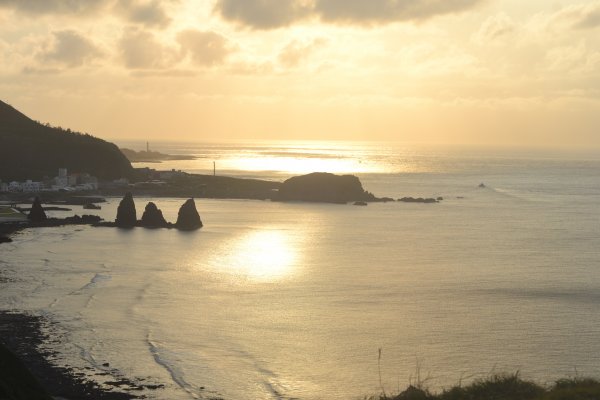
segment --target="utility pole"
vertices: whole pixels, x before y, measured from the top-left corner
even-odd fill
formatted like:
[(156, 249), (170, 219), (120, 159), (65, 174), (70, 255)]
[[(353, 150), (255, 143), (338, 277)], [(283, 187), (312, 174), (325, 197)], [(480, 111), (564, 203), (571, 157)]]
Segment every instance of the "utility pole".
[(213, 176), (216, 176), (216, 163), (217, 162), (213, 161)]
[(146, 151), (148, 154), (149, 150), (149, 143), (147, 140), (146, 145)]

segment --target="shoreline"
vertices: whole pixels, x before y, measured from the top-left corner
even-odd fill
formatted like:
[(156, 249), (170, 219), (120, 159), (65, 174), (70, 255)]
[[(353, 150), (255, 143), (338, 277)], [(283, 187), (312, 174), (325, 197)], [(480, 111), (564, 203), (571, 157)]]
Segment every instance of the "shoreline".
[[(110, 383), (113, 387), (103, 387), (85, 377), (91, 374), (107, 374), (100, 371), (79, 371), (67, 366), (54, 365), (50, 360), (54, 353), (43, 349), (43, 344), (52, 341), (50, 337), (43, 332), (43, 326), (51, 323), (41, 317), (24, 313), (1, 310), (0, 318), (0, 397), (6, 396), (10, 400), (49, 400), (53, 398), (59, 398), (71, 400), (81, 399), (124, 400), (136, 399), (140, 397), (123, 390), (140, 391), (148, 387), (137, 385), (127, 379)], [(3, 388), (9, 389), (11, 393), (3, 393)]]

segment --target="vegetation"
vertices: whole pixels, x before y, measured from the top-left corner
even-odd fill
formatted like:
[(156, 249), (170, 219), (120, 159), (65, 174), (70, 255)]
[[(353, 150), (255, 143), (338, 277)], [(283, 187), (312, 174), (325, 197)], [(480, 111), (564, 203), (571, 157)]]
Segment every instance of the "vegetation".
[(71, 172), (85, 172), (102, 179), (116, 179), (129, 176), (133, 170), (131, 164), (115, 145), (87, 134), (73, 132), (69, 129), (65, 129), (42, 124), (32, 120), (9, 105), (0, 101), (0, 179), (5, 181), (30, 179), (37, 180), (57, 176), (58, 168), (65, 167)]
[(479, 379), (466, 386), (458, 385), (438, 393), (432, 393), (421, 383), (411, 385), (405, 390), (398, 394), (389, 396), (385, 394), (368, 399), (371, 400), (596, 400), (600, 399), (600, 381), (589, 378), (567, 378), (559, 380), (549, 387), (542, 386), (534, 382), (522, 379), (518, 373), (515, 374), (494, 375), (484, 379)]

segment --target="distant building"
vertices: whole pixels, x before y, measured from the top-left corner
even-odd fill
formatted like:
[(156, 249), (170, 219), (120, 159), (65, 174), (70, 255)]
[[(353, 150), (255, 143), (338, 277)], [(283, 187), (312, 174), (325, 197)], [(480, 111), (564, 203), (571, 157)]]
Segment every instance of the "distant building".
[(8, 192), (20, 192), (22, 191), (22, 187), (21, 183), (16, 181), (13, 181), (9, 183), (8, 188)]
[(44, 187), (43, 183), (39, 182), (34, 182), (31, 180), (27, 180), (27, 181), (21, 184), (21, 190), (24, 192), (40, 192)]
[(128, 186), (129, 184), (129, 180), (125, 178), (122, 178), (115, 180), (112, 182), (114, 186)]
[(180, 170), (177, 170), (173, 169), (170, 171), (159, 171), (159, 178), (162, 180), (169, 180), (174, 178), (177, 177), (185, 175), (185, 173)]
[(98, 179), (95, 177), (87, 173), (82, 173), (68, 174), (68, 170), (65, 168), (59, 168), (58, 172), (58, 176), (54, 178), (54, 184), (52, 187), (53, 190), (85, 190), (85, 191), (98, 189)]
[(84, 173), (79, 176), (79, 180), (77, 183), (81, 185), (85, 185), (92, 188), (88, 190), (94, 190), (98, 189), (98, 180), (96, 177), (89, 175), (91, 174)]

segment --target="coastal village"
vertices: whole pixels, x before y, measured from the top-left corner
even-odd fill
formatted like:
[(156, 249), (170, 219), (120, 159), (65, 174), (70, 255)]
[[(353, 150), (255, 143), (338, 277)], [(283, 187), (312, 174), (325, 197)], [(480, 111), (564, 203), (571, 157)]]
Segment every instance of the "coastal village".
[[(0, 192), (9, 193), (18, 193), (22, 192), (27, 193), (70, 191), (91, 191), (99, 189), (99, 179), (87, 173), (73, 173), (69, 174), (67, 168), (59, 168), (57, 176), (39, 181), (34, 181), (30, 179), (23, 181), (18, 181), (4, 182), (0, 180)], [(126, 186), (129, 182), (125, 178), (111, 182), (116, 185), (121, 184)]]

